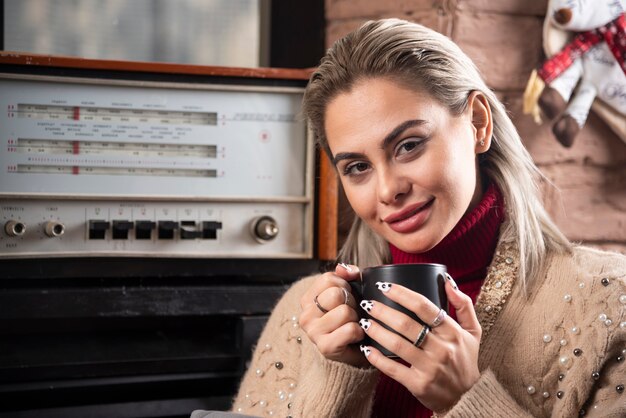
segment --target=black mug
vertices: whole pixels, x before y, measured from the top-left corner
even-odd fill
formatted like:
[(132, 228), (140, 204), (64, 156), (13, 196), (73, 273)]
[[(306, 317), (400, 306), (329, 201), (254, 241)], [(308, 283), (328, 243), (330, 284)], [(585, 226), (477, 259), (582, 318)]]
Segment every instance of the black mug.
[[(444, 287), (447, 273), (446, 265), (430, 263), (422, 264), (405, 264), (387, 265), (365, 268), (361, 273), (361, 281), (350, 282), (354, 294), (358, 302), (362, 300), (371, 300), (384, 304), (409, 316), (422, 324), (426, 325), (422, 319), (418, 318), (416, 314), (386, 297), (377, 286), (378, 281), (401, 285), (426, 297), (437, 306), (447, 310), (447, 298)], [(386, 356), (392, 358), (397, 358), (397, 356), (367, 336), (361, 344), (372, 346), (378, 349)], [(367, 311), (361, 310), (361, 318), (372, 319)], [(384, 323), (376, 321), (389, 330), (398, 333)]]

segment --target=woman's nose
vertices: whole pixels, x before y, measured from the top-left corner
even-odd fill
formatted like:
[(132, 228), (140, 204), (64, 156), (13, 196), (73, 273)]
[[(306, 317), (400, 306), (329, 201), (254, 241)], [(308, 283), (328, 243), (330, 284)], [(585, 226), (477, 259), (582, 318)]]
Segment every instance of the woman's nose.
[(391, 168), (378, 171), (378, 194), (380, 202), (384, 204), (391, 204), (396, 202), (409, 192), (411, 185), (407, 178)]

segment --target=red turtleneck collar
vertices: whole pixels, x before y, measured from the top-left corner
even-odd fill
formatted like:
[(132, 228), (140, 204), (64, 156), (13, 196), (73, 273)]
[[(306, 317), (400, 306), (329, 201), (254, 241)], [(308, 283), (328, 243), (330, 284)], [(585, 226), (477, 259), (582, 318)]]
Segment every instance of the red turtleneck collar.
[[(487, 268), (491, 261), (498, 241), (500, 226), (504, 219), (504, 201), (498, 188), (492, 183), (486, 190), (480, 203), (463, 217), (449, 234), (437, 245), (427, 252), (416, 254), (406, 253), (390, 244), (393, 264), (418, 263), (440, 263), (446, 265), (449, 273), (456, 281), (461, 291), (469, 295), (475, 303), (485, 277)], [(373, 417), (391, 416), (413, 418), (430, 417), (432, 412), (419, 403), (406, 388), (382, 373), (377, 386), (373, 409)], [(450, 316), (455, 318), (455, 313), (450, 306)]]

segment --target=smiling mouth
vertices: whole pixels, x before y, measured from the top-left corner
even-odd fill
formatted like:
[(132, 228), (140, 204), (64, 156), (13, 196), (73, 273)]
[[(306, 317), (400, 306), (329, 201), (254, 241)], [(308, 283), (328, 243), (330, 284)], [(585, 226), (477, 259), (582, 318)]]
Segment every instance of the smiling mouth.
[(434, 203), (435, 198), (434, 197), (429, 200), (422, 204), (421, 204), (414, 208), (412, 208), (405, 212), (395, 215), (396, 214), (386, 217), (383, 221), (390, 224), (401, 222), (414, 216), (418, 213), (430, 207)]
[(415, 232), (420, 229), (429, 218), (432, 212), (431, 209), (435, 200), (435, 197), (424, 203), (417, 203), (414, 207), (410, 207), (406, 210), (399, 213), (393, 214), (384, 219), (390, 229), (397, 233), (404, 234), (409, 234)]

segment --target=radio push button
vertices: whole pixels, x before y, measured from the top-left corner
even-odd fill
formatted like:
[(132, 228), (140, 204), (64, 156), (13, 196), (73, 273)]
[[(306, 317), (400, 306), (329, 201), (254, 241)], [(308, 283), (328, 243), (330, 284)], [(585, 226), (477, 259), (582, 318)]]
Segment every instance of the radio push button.
[(147, 220), (139, 220), (135, 222), (135, 238), (138, 240), (150, 240), (152, 237), (152, 231), (156, 226), (156, 222)]
[(217, 230), (222, 229), (222, 223), (215, 221), (202, 221), (202, 239), (217, 239)]
[(129, 230), (134, 228), (133, 222), (126, 220), (112, 220), (112, 239), (128, 239)]
[(276, 238), (279, 232), (278, 224), (275, 219), (269, 216), (262, 216), (254, 219), (251, 223), (251, 231), (253, 238), (257, 241), (261, 243), (266, 243)]
[(202, 237), (202, 231), (198, 229), (195, 221), (181, 221), (180, 238), (183, 239), (196, 239)]
[(106, 232), (111, 224), (107, 221), (103, 220), (88, 220), (88, 231), (90, 240), (99, 239), (105, 239)]
[(158, 221), (158, 239), (173, 239), (175, 230), (178, 229), (179, 225), (177, 221), (172, 221), (166, 220), (168, 221)]

